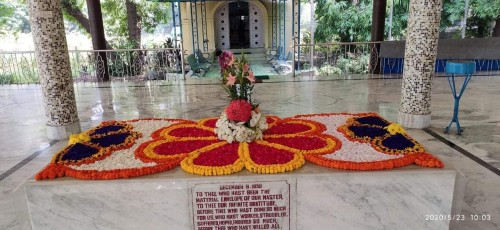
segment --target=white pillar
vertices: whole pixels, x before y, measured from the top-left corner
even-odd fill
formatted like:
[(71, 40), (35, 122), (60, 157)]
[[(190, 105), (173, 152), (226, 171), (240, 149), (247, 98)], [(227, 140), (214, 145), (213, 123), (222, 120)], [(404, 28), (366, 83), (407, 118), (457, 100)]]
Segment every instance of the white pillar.
[(44, 99), (47, 122), (47, 134), (49, 139), (58, 140), (67, 138), (72, 134), (81, 132), (77, 111), (70, 66), (68, 50), (66, 41), (63, 18), (60, 0), (28, 0), (28, 6), (37, 62), (38, 71)]
[(431, 103), (431, 89), (434, 72), (436, 58), (439, 33), (440, 16), (442, 5), (442, 0), (410, 0), (407, 37), (405, 48), (403, 80), (399, 113), (399, 123), (404, 127), (421, 129), (430, 126), (431, 118), (430, 101)]

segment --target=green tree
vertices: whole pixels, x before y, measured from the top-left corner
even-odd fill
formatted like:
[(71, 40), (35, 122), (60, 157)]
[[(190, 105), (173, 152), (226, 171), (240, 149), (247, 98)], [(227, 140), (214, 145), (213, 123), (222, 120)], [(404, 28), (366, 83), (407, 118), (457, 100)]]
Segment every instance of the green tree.
[(477, 15), (483, 18), (490, 19), (490, 23), (494, 21), (495, 24), (492, 30), (492, 37), (500, 37), (500, 0), (492, 0), (494, 1), (488, 0), (489, 1), (483, 0), (477, 0), (477, 4), (474, 5), (473, 11), (477, 12)]
[[(171, 9), (169, 3), (149, 2), (145, 0), (102, 0), (101, 3), (104, 26), (107, 39), (106, 45), (109, 50), (113, 47), (122, 48), (138, 48), (141, 41), (141, 31), (151, 32), (155, 30), (156, 26), (160, 24), (167, 24), (170, 19)], [(18, 32), (30, 32), (29, 19), (26, 3), (26, 0), (0, 0), (0, 35), (10, 34), (14, 34)], [(78, 26), (79, 30), (90, 36), (90, 23), (87, 14), (86, 0), (61, 0), (65, 20), (73, 24)]]
[[(317, 5), (315, 14), (318, 25), (315, 35), (315, 41), (322, 42), (340, 41), (344, 42), (359, 41), (369, 41), (371, 30), (371, 19), (372, 1), (364, 0), (317, 0)], [(500, 37), (500, 0), (469, 0), (469, 15), (467, 22), (466, 37)], [(386, 34), (388, 34), (388, 20), (390, 5), (394, 4), (393, 12), (392, 35), (396, 40), (403, 39), (406, 35), (407, 22), (408, 18), (409, 0), (388, 0), (388, 4), (386, 22)], [(441, 29), (443, 30), (448, 27), (457, 25), (457, 21), (462, 20), (464, 13), (464, 8), (465, 0), (444, 0), (441, 18)]]
[[(170, 19), (170, 4), (166, 3), (147, 2), (146, 0), (105, 0), (101, 2), (104, 26), (107, 39), (107, 48), (110, 49), (113, 47), (120, 48), (138, 48), (141, 41), (141, 30), (152, 33), (158, 24), (166, 24)], [(82, 31), (90, 35), (90, 27), (89, 20), (86, 13), (87, 11), (85, 0), (62, 0), (62, 4), (65, 16), (65, 18), (79, 25)]]
[(107, 34), (112, 40), (114, 45), (118, 47), (124, 45), (131, 48), (138, 48), (141, 41), (141, 31), (153, 32), (158, 24), (166, 24), (170, 20), (171, 12), (170, 3), (147, 2), (146, 0), (106, 0), (101, 3), (103, 14), (103, 18)]
[[(490, 37), (490, 35), (494, 37), (500, 37), (500, 0), (469, 0), (469, 14), (467, 19), (466, 32), (466, 37)], [(452, 25), (457, 21), (462, 19), (464, 15), (465, 0), (444, 0), (441, 25), (444, 27)]]
[(15, 34), (19, 32), (29, 32), (30, 30), (29, 20), (27, 10), (24, 6), (22, 2), (13, 1), (0, 0), (0, 35)]
[(385, 29), (386, 35), (388, 34), (389, 24), (390, 5), (394, 3), (393, 9), (392, 32), (392, 36), (394, 40), (404, 40), (406, 35), (406, 30), (408, 21), (408, 17), (409, 1), (407, 0), (393, 0), (395, 1), (388, 0), (387, 4), (386, 20)]
[[(90, 22), (86, 13), (87, 12), (85, 0), (62, 0), (61, 2), (63, 10), (64, 18), (68, 21), (78, 26), (79, 30), (87, 34), (90, 38), (91, 34)], [(106, 42), (106, 49), (112, 49), (112, 47), (106, 38), (105, 44)]]
[(319, 42), (332, 42), (332, 37), (338, 36), (341, 42), (365, 41), (369, 41), (371, 36), (371, 23), (372, 1), (368, 0), (318, 0), (317, 3), (315, 12), (317, 24), (315, 35), (315, 40)]
[(5, 3), (0, 2), (0, 35), (5, 35), (7, 32), (7, 27), (10, 23), (10, 19), (14, 13), (14, 8), (9, 5), (8, 5)]

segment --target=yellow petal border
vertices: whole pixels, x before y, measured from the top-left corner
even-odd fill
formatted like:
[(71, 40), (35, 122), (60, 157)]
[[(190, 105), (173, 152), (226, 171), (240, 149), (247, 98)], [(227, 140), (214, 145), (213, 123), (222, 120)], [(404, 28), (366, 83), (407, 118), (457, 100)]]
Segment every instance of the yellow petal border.
[(244, 159), (245, 164), (245, 168), (250, 171), (255, 173), (266, 174), (282, 173), (285, 172), (292, 171), (299, 168), (306, 163), (303, 155), (290, 150), (290, 148), (280, 145), (271, 144), (267, 144), (261, 141), (256, 141), (256, 144), (260, 144), (278, 149), (292, 152), (294, 154), (294, 158), (289, 162), (282, 164), (260, 165), (255, 163), (251, 158), (248, 143), (240, 143), (240, 152), (239, 150), (240, 158)]
[[(194, 174), (205, 176), (213, 176), (226, 175), (238, 172), (244, 168), (244, 164), (243, 159), (239, 157), (233, 164), (224, 166), (206, 166), (198, 165), (194, 164), (194, 159), (196, 159), (201, 153), (209, 151), (223, 146), (229, 144), (226, 142), (219, 142), (200, 149), (194, 152), (189, 154), (189, 156), (182, 160), (180, 164), (182, 169), (187, 172)], [(240, 143), (238, 150), (238, 155), (240, 156), (241, 144)]]

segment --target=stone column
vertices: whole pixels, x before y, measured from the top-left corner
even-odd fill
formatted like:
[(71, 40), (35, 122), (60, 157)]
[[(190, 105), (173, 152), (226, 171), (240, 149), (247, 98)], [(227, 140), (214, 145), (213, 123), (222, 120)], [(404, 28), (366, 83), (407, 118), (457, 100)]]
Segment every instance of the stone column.
[(430, 101), (431, 103), (431, 88), (434, 71), (437, 52), (438, 35), (440, 22), (440, 16), (442, 5), (442, 0), (410, 0), (407, 37), (405, 48), (403, 79), (401, 97), (401, 102), (399, 112), (399, 123), (404, 127), (421, 129), (430, 126), (431, 118)]
[(67, 138), (72, 134), (81, 132), (77, 111), (70, 66), (68, 50), (66, 40), (60, 0), (28, 0), (28, 7), (34, 43), (38, 70), (45, 106), (47, 121), (47, 134), (49, 139), (58, 140)]

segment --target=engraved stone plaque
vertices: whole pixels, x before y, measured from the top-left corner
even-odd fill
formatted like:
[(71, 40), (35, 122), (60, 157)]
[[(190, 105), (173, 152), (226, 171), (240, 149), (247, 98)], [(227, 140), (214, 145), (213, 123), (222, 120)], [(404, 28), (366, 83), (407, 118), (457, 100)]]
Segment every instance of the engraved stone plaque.
[(214, 183), (199, 183), (194, 185), (191, 190), (193, 216), (193, 225), (195, 230), (239, 230), (262, 229), (290, 229), (290, 185), (284, 180), (282, 181), (269, 181)]

